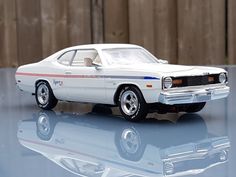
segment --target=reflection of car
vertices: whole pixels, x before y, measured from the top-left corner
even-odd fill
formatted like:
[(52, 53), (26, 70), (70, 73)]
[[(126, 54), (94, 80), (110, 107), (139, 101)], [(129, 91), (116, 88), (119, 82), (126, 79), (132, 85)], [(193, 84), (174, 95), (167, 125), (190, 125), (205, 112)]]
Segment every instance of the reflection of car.
[(95, 45), (86, 45), (67, 48), (52, 55), (40, 62), (19, 67), (16, 72), (16, 81), (21, 90), (27, 91), (36, 95), (37, 104), (44, 109), (51, 109), (55, 107), (58, 100), (73, 101), (95, 103), (114, 105), (118, 105), (122, 114), (127, 120), (138, 121), (145, 118), (147, 113), (152, 110), (158, 111), (163, 113), (168, 112), (178, 112), (182, 111), (189, 112), (196, 112), (201, 110), (207, 101), (226, 97), (230, 91), (227, 85), (227, 72), (223, 69), (212, 67), (170, 65), (165, 60), (159, 60), (143, 48), (139, 46), (126, 44), (97, 44)]
[[(171, 175), (175, 176), (187, 174), (195, 174), (200, 173), (210, 167), (226, 162), (228, 158), (228, 152), (230, 145), (228, 138), (226, 136), (218, 137), (207, 134), (207, 128), (203, 119), (197, 115), (186, 114), (181, 116), (177, 124), (168, 123), (158, 124), (149, 123), (141, 124), (128, 124), (121, 120), (113, 116), (101, 116), (95, 114), (79, 115), (49, 112), (41, 112), (33, 119), (20, 122), (18, 129), (18, 139), (22, 145), (41, 154), (67, 170), (75, 174), (85, 176), (101, 176), (105, 177), (110, 175), (114, 177), (118, 174), (138, 176), (166, 176)], [(193, 125), (187, 123), (190, 119)], [(185, 136), (187, 131), (190, 136)]]

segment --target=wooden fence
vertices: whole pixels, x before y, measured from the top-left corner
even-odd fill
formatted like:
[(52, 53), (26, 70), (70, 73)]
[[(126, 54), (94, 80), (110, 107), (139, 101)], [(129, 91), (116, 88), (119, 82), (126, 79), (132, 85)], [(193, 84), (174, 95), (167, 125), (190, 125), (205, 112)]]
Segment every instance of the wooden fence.
[(38, 61), (43, 58), (65, 47), (74, 45), (92, 43), (132, 43), (142, 45), (158, 57), (160, 58), (167, 59), (172, 63), (204, 65), (207, 64), (236, 64), (236, 2), (235, 0), (0, 0), (0, 67), (15, 67), (22, 64)]

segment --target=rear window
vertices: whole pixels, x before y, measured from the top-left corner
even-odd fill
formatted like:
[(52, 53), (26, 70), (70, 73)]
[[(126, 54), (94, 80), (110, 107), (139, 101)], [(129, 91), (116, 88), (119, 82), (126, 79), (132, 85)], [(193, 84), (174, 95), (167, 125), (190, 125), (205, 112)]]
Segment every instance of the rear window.
[(64, 65), (69, 66), (71, 64), (71, 60), (72, 60), (75, 54), (75, 51), (74, 50), (66, 52), (59, 57), (58, 60), (59, 63)]

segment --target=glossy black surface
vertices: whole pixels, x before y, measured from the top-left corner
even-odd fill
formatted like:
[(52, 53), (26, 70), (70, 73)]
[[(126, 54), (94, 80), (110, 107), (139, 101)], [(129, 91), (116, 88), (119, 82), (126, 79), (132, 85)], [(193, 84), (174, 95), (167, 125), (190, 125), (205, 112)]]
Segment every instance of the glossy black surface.
[(203, 110), (197, 114), (149, 114), (147, 121), (140, 123), (131, 123), (124, 120), (120, 115), (119, 111), (115, 108), (110, 109), (105, 107), (74, 103), (60, 103), (54, 111), (42, 111), (36, 105), (34, 97), (27, 93), (21, 92), (16, 88), (14, 78), (15, 69), (0, 69), (0, 177), (39, 177), (90, 176), (98, 177), (149, 176), (204, 176), (235, 177), (236, 168), (236, 141), (235, 134), (236, 123), (235, 119), (236, 113), (236, 85), (234, 76), (236, 76), (236, 67), (228, 67), (231, 92), (228, 98), (209, 102)]

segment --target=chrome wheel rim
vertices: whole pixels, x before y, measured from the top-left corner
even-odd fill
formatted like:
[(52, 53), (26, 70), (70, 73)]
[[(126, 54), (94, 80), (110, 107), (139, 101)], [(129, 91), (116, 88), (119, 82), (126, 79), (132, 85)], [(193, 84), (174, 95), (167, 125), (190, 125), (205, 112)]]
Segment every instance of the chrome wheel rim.
[(136, 95), (133, 91), (126, 91), (122, 94), (121, 99), (121, 107), (123, 111), (126, 115), (132, 115), (137, 111), (138, 107), (138, 99)]
[(125, 129), (122, 134), (121, 141), (122, 148), (126, 151), (124, 152), (126, 152), (130, 154), (135, 154), (138, 150), (140, 145), (140, 141), (139, 137), (137, 133), (131, 129)]
[(48, 119), (45, 115), (41, 115), (38, 119), (38, 129), (40, 133), (41, 134), (45, 136), (47, 136), (50, 132), (50, 123)]
[(37, 97), (40, 104), (45, 105), (47, 102), (48, 104), (49, 96), (49, 91), (48, 87), (44, 84), (43, 84), (39, 86), (37, 90)]

